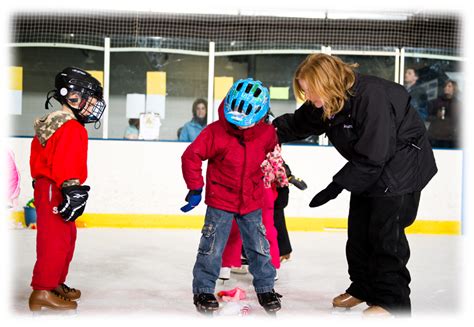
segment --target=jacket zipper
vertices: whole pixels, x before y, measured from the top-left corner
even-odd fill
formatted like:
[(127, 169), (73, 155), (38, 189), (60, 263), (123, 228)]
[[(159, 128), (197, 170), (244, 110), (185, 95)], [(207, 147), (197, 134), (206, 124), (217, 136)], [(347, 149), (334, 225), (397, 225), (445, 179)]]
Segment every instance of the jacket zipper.
[(239, 212), (240, 214), (241, 205), (244, 204), (244, 198), (243, 200), (244, 192), (245, 174), (247, 161), (246, 158), (247, 153), (246, 152), (246, 145), (241, 138), (239, 138), (239, 142), (242, 146), (244, 149), (244, 155), (243, 168), (241, 176), (241, 182), (240, 199)]

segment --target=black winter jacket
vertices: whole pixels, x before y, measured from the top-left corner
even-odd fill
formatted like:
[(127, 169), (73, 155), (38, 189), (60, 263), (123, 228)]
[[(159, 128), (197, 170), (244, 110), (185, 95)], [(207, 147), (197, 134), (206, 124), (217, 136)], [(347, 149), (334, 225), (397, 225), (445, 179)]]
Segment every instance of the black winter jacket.
[(281, 143), (303, 139), (311, 135), (319, 135), (325, 133), (338, 152), (348, 161), (333, 178), (334, 182), (351, 192), (371, 196), (387, 196), (404, 194), (422, 190), (436, 173), (437, 169), (432, 149), (428, 139), (426, 129), (423, 122), (414, 108), (410, 106), (410, 96), (403, 86), (374, 76), (356, 74), (356, 80), (349, 96), (342, 110), (331, 119), (322, 120), (322, 109), (317, 109), (311, 103), (306, 102), (292, 114), (285, 114), (275, 119), (273, 123), (277, 128), (277, 134)]

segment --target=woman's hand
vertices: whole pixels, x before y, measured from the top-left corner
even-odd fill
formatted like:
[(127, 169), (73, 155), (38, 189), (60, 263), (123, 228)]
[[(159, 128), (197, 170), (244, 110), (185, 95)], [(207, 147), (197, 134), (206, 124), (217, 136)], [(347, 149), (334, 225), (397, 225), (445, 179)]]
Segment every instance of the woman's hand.
[(343, 188), (334, 182), (331, 182), (326, 188), (314, 196), (309, 205), (311, 207), (317, 207), (322, 205), (333, 199), (334, 199), (342, 192)]

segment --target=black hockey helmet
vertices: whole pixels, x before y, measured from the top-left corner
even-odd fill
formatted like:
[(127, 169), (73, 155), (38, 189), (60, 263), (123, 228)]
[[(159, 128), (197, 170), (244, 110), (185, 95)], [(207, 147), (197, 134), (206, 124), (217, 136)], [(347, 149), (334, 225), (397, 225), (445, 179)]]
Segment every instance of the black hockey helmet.
[[(105, 109), (106, 105), (103, 99), (103, 89), (99, 81), (86, 71), (75, 67), (68, 67), (56, 75), (55, 80), (55, 89), (48, 92), (47, 99), (45, 105), (46, 109), (49, 109), (49, 99), (54, 98), (62, 104), (67, 106), (71, 109), (78, 120), (83, 123), (94, 123), (99, 121)], [(77, 106), (73, 106), (69, 103), (77, 104)]]

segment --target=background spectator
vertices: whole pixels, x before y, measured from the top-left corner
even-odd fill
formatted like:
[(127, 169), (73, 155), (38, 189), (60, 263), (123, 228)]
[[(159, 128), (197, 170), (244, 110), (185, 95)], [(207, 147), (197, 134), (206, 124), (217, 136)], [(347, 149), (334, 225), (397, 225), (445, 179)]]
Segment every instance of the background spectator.
[(193, 102), (192, 108), (192, 112), (193, 116), (192, 120), (186, 123), (181, 129), (178, 133), (178, 139), (181, 141), (185, 141), (192, 142), (199, 134), (202, 130), (207, 124), (207, 101), (203, 99), (198, 99)]
[(458, 146), (458, 138), (459, 132), (458, 128), (459, 114), (459, 102), (457, 94), (458, 90), (456, 81), (448, 80), (444, 83), (443, 94), (439, 96), (429, 104), (429, 118), (430, 124), (428, 130), (429, 139), (433, 147), (448, 148), (454, 148)]
[(129, 125), (126, 130), (124, 134), (124, 138), (127, 139), (138, 139), (139, 133), (140, 124), (140, 120), (136, 118), (133, 118), (129, 119)]
[(422, 119), (426, 121), (428, 117), (428, 103), (426, 91), (422, 86), (418, 84), (418, 79), (419, 77), (417, 71), (413, 68), (408, 68), (405, 72), (404, 82), (406, 88), (408, 92), (411, 97), (410, 103), (416, 110)]

